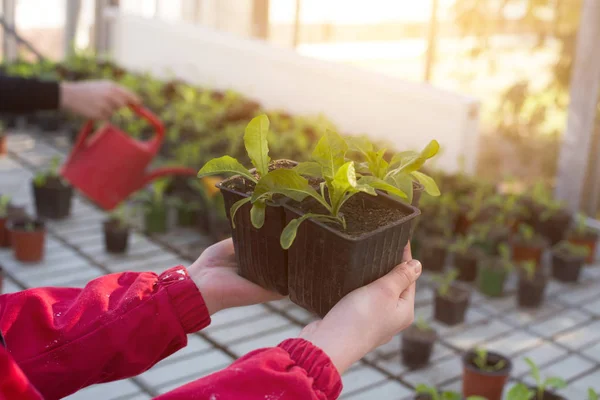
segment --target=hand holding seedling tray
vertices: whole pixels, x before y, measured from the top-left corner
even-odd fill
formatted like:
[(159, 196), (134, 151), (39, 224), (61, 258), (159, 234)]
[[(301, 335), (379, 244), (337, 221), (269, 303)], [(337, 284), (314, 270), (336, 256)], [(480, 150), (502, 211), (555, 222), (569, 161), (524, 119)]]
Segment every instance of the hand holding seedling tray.
[[(226, 156), (210, 161), (199, 172), (199, 177), (232, 173), (237, 175), (223, 182), (219, 186), (224, 196), (233, 231), (233, 239), (241, 275), (266, 288), (290, 295), (292, 301), (320, 315), (327, 313), (344, 295), (381, 277), (402, 261), (402, 251), (410, 236), (411, 221), (421, 212), (408, 203), (406, 193), (396, 185), (374, 175), (362, 176), (356, 172), (354, 161), (346, 159), (349, 144), (335, 132), (328, 132), (319, 140), (312, 155), (312, 161), (299, 164), (288, 160), (270, 161), (267, 139), (269, 124), (267, 116), (258, 116), (248, 124), (244, 137), (245, 147), (255, 169), (250, 171), (233, 158)], [(431, 155), (415, 152), (405, 163), (413, 166), (415, 172)]]

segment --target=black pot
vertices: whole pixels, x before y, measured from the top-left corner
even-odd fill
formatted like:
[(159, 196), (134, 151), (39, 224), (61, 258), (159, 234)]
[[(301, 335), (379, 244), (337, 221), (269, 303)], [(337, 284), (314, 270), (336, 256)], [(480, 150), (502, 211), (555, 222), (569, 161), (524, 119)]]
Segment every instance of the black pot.
[(443, 272), (445, 268), (447, 253), (447, 242), (433, 238), (423, 238), (420, 250), (421, 262), (424, 270), (435, 272)]
[(536, 219), (535, 229), (543, 236), (547, 239), (550, 245), (554, 245), (565, 238), (570, 225), (572, 218), (571, 214), (566, 210), (559, 210), (558, 212), (546, 220)]
[(453, 284), (446, 296), (441, 296), (436, 289), (435, 291), (434, 316), (435, 319), (447, 325), (452, 326), (463, 323), (465, 318), (465, 315), (469, 305), (470, 299), (470, 290), (455, 284)]
[(461, 281), (468, 282), (474, 282), (477, 277), (477, 272), (479, 256), (476, 252), (471, 250), (464, 253), (454, 253), (454, 266), (459, 272), (457, 279)]
[(48, 178), (43, 186), (36, 186), (32, 181), (32, 185), (35, 201), (36, 211), (38, 218), (61, 219), (70, 215), (71, 207), (71, 201), (73, 194), (73, 189), (70, 185), (66, 184), (59, 178)]
[(546, 285), (547, 285), (547, 281), (546, 277), (540, 274), (536, 275), (533, 280), (529, 280), (525, 275), (521, 273), (518, 285), (517, 300), (519, 307), (526, 308), (538, 308), (543, 303)]
[(413, 369), (425, 366), (429, 363), (437, 337), (436, 332), (432, 330), (428, 331), (422, 331), (413, 325), (403, 332), (401, 340), (401, 355), (402, 363), (408, 367)]
[(106, 251), (110, 253), (120, 254), (125, 253), (128, 247), (128, 242), (130, 230), (129, 226), (124, 226), (120, 224), (118, 220), (108, 220), (103, 223), (105, 246)]
[[(351, 236), (330, 225), (310, 219), (301, 224), (298, 229), (296, 238), (288, 253), (288, 284), (290, 300), (304, 308), (322, 317), (340, 300), (347, 294), (380, 278), (386, 274), (402, 261), (403, 250), (409, 239), (413, 219), (420, 214), (419, 209), (399, 201), (383, 193), (375, 197), (362, 194), (358, 194), (346, 203), (345, 207), (360, 203), (362, 208), (371, 207), (384, 208), (400, 210), (404, 216), (371, 232), (363, 233), (358, 236)], [(305, 214), (290, 202), (284, 205), (287, 223)]]
[(585, 256), (576, 256), (559, 252), (552, 252), (552, 276), (556, 279), (563, 282), (578, 282), (580, 274), (585, 261)]

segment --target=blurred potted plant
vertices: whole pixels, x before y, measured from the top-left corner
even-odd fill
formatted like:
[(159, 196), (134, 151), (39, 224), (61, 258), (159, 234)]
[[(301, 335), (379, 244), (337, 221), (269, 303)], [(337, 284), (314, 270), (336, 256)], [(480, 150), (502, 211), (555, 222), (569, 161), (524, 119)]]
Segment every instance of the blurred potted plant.
[[(463, 400), (463, 397), (459, 393), (451, 391), (446, 391), (440, 392), (434, 387), (423, 384), (418, 384), (415, 389), (416, 393), (415, 400)], [(464, 400), (487, 400), (480, 396), (469, 396)]]
[(565, 240), (563, 240), (555, 245), (552, 250), (552, 276), (556, 279), (563, 282), (577, 282), (586, 259), (589, 255), (590, 250), (588, 246), (577, 245)]
[(0, 121), (0, 156), (2, 156), (6, 155), (8, 151), (7, 142), (7, 136), (6, 127), (3, 121), (1, 119)]
[(169, 179), (160, 179), (153, 182), (150, 189), (141, 191), (137, 196), (137, 200), (141, 202), (141, 206), (144, 217), (144, 229), (147, 234), (166, 233), (168, 229), (168, 218), (168, 207), (170, 200), (164, 195), (169, 184)]
[(576, 218), (575, 225), (568, 231), (568, 241), (574, 244), (587, 247), (589, 251), (585, 261), (591, 264), (594, 260), (596, 252), (596, 246), (599, 235), (597, 231), (587, 226), (585, 215), (579, 214)]
[(504, 388), (512, 369), (512, 364), (510, 359), (498, 353), (493, 352), (489, 352), (481, 348), (476, 348), (466, 353), (463, 359), (463, 394), (465, 397), (472, 396), (481, 396), (489, 400), (501, 400)]
[(447, 325), (452, 326), (463, 323), (465, 318), (465, 315), (469, 305), (471, 291), (466, 287), (455, 283), (458, 273), (457, 269), (452, 269), (442, 276), (434, 277), (434, 282), (437, 286), (435, 289), (434, 314), (435, 319)]
[(520, 224), (518, 232), (511, 240), (512, 256), (513, 261), (517, 264), (529, 261), (535, 262), (536, 268), (539, 268), (541, 264), (541, 259), (546, 246), (546, 242), (544, 238), (536, 233), (531, 226), (524, 224)]
[(531, 209), (530, 216), (530, 224), (548, 240), (551, 246), (561, 241), (565, 237), (571, 223), (572, 218), (571, 214), (562, 202), (557, 201), (553, 198), (552, 194), (544, 184), (539, 183), (534, 186), (532, 191), (527, 198)]
[(127, 209), (125, 205), (120, 205), (114, 212), (110, 214), (109, 218), (103, 222), (103, 227), (105, 248), (107, 252), (117, 254), (125, 253), (127, 249), (130, 231), (130, 227), (127, 213)]
[(46, 233), (45, 225), (42, 221), (35, 219), (21, 219), (11, 221), (9, 227), (11, 236), (12, 246), (15, 258), (19, 261), (23, 262), (32, 263), (41, 261), (44, 256), (45, 239)]
[(71, 202), (73, 194), (73, 189), (59, 174), (60, 157), (55, 157), (50, 162), (49, 169), (37, 173), (34, 178), (32, 184), (37, 215), (39, 218), (60, 219), (69, 216), (71, 209)]
[(402, 343), (401, 352), (402, 363), (408, 367), (414, 369), (422, 367), (428, 364), (436, 341), (438, 336), (435, 330), (422, 318), (418, 318), (415, 323), (403, 332), (401, 342)]
[(477, 282), (480, 291), (485, 295), (492, 297), (499, 297), (503, 296), (506, 279), (508, 274), (513, 268), (513, 264), (511, 260), (509, 247), (505, 244), (501, 244), (499, 247), (500, 251), (500, 256), (490, 257), (489, 256), (483, 259), (479, 266)]
[(454, 262), (453, 261), (454, 266), (458, 271), (458, 280), (466, 282), (472, 282), (476, 280), (477, 274), (478, 263), (481, 256), (479, 249), (474, 246), (475, 242), (475, 236), (472, 234), (468, 234), (463, 236), (459, 236), (449, 247), (450, 252), (452, 253)]
[(520, 264), (519, 275), (519, 279), (517, 297), (517, 302), (519, 307), (528, 308), (538, 308), (543, 303), (545, 290), (547, 283), (547, 278), (541, 270), (537, 268), (535, 262), (530, 260)]
[(526, 363), (530, 366), (530, 374), (535, 382), (535, 386), (531, 388), (522, 383), (515, 384), (507, 394), (508, 400), (567, 400), (562, 396), (556, 394), (550, 389), (564, 389), (567, 385), (566, 381), (561, 378), (555, 377), (549, 377), (544, 380), (541, 376), (539, 368), (531, 358), (525, 358)]

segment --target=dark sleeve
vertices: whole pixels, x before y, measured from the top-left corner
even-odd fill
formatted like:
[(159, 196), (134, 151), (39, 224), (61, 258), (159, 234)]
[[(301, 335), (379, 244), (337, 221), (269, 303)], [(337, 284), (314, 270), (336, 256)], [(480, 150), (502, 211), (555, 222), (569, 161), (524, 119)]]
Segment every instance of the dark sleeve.
[(59, 108), (59, 83), (55, 81), (43, 81), (33, 78), (9, 77), (11, 76), (0, 75), (0, 112), (21, 113), (27, 113), (42, 110), (55, 110)]

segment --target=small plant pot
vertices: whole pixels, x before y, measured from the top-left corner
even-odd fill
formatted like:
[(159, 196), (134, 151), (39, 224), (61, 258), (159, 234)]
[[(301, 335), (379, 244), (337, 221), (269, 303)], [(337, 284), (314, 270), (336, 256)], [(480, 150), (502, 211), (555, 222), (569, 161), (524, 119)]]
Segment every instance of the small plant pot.
[(197, 210), (180, 207), (177, 210), (177, 225), (181, 227), (191, 227), (195, 225), (198, 220), (198, 212)]
[(463, 235), (467, 233), (471, 227), (472, 221), (468, 218), (467, 213), (463, 212), (461, 212), (458, 216), (456, 220), (454, 231), (455, 234), (459, 235)]
[(7, 214), (5, 218), (0, 218), (0, 247), (6, 248), (11, 247), (11, 233), (9, 227), (12, 220), (22, 219), (26, 217), (25, 207), (15, 206), (8, 204)]
[(590, 233), (589, 235), (583, 236), (578, 236), (570, 235), (568, 239), (569, 242), (575, 245), (584, 246), (589, 249), (589, 255), (585, 259), (585, 263), (593, 263), (595, 258), (596, 253), (596, 249), (598, 238), (597, 234)]
[(434, 330), (424, 331), (419, 329), (413, 325), (403, 332), (401, 340), (401, 358), (403, 364), (412, 369), (423, 367), (429, 364), (435, 343), (437, 340), (437, 334)]
[(566, 398), (547, 390), (543, 392), (541, 397), (537, 397), (537, 388), (535, 387), (530, 387), (532, 386), (528, 387), (535, 393), (536, 393), (536, 397), (532, 398), (532, 400), (567, 400)]
[(457, 284), (453, 284), (446, 296), (441, 296), (435, 289), (434, 318), (438, 321), (450, 326), (458, 325), (463, 323), (465, 319), (465, 315), (469, 305), (470, 299), (470, 290), (467, 288)]
[[(17, 221), (12, 221), (10, 225), (13, 253), (14, 251), (14, 257), (19, 261), (29, 263), (33, 263), (41, 261), (44, 256), (44, 252), (46, 231), (44, 223), (38, 220), (32, 221), (21, 220)], [(31, 225), (34, 230), (28, 230), (27, 227)]]
[(535, 226), (536, 231), (546, 238), (550, 245), (552, 246), (564, 239), (568, 231), (572, 218), (571, 214), (566, 210), (561, 210), (546, 220), (536, 219)]
[(475, 351), (468, 351), (463, 358), (463, 395), (465, 398), (471, 396), (481, 396), (489, 400), (501, 400), (504, 388), (512, 369), (512, 364), (509, 359), (497, 353), (491, 352), (487, 353), (489, 365), (494, 365), (502, 360), (506, 363), (503, 368), (497, 371), (484, 371), (478, 368), (474, 363), (475, 355)]
[(420, 256), (422, 265), (424, 270), (437, 273), (443, 272), (445, 268), (447, 256), (447, 243), (444, 239), (428, 237), (430, 238), (425, 238), (421, 244), (421, 251)]
[(480, 291), (483, 294), (490, 297), (502, 297), (504, 294), (504, 289), (507, 276), (507, 271), (503, 267), (498, 265), (495, 261), (491, 260), (480, 263), (478, 270), (477, 284)]
[[(350, 227), (354, 216), (358, 229), (352, 234), (340, 231), (340, 227), (309, 219), (299, 226), (296, 238), (288, 253), (288, 285), (290, 299), (298, 305), (323, 317), (333, 306), (347, 294), (356, 289), (364, 286), (385, 275), (401, 262), (404, 248), (409, 239), (413, 219), (419, 215), (420, 211), (412, 206), (395, 200), (386, 194), (381, 193), (376, 197), (358, 194), (349, 199), (341, 209)], [(308, 212), (313, 212), (313, 209), (301, 209), (291, 203), (285, 203), (286, 223)], [(378, 227), (369, 232), (364, 228), (376, 215), (380, 216)], [(369, 215), (369, 219), (362, 219), (363, 215)]]
[(145, 211), (144, 216), (144, 229), (147, 234), (160, 234), (168, 232), (168, 221), (167, 217), (168, 213), (167, 207), (163, 204), (158, 205), (154, 204), (150, 204)]
[(552, 254), (552, 276), (556, 279), (562, 282), (573, 283), (579, 281), (580, 274), (585, 261), (585, 257), (568, 254), (554, 251)]
[(7, 142), (7, 138), (6, 134), (0, 133), (0, 156), (3, 156), (7, 154), (8, 152)]
[(128, 244), (130, 229), (127, 225), (123, 225), (117, 220), (106, 220), (103, 224), (105, 247), (106, 251), (110, 253), (119, 254), (125, 253), (128, 247)]
[(544, 300), (547, 283), (546, 277), (541, 274), (536, 275), (533, 280), (530, 280), (522, 273), (519, 278), (517, 297), (517, 304), (522, 308), (539, 308)]
[(477, 270), (478, 266), (479, 256), (475, 251), (470, 250), (465, 253), (454, 253), (454, 266), (459, 272), (457, 279), (464, 282), (474, 282), (477, 277)]
[(33, 193), (35, 201), (36, 211), (38, 218), (57, 219), (63, 219), (70, 215), (73, 192), (73, 188), (58, 178), (48, 178), (44, 186), (37, 186), (32, 182)]
[(543, 252), (545, 247), (545, 243), (533, 244), (526, 244), (516, 241), (511, 243), (512, 255), (512, 260), (517, 264), (521, 264), (528, 261), (532, 261), (535, 262), (537, 268), (541, 267), (541, 263)]

